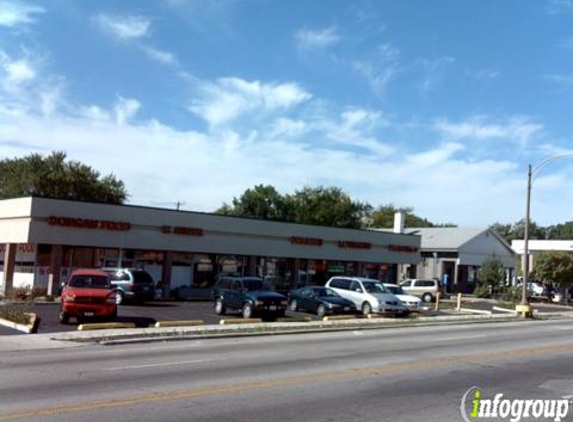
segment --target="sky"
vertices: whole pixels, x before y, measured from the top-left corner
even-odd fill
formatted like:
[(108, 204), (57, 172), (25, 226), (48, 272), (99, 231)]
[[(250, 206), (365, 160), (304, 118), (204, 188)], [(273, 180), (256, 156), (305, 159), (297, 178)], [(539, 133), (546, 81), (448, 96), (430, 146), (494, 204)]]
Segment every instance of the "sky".
[(306, 186), (339, 186), (353, 198), (372, 204), (414, 208), (415, 213), (434, 222), (473, 226), (515, 222), (525, 217), (527, 165), (535, 166), (531, 215), (538, 224), (547, 225), (573, 220), (573, 158), (563, 157), (538, 170), (536, 166), (549, 156), (573, 152), (573, 0), (403, 0), (143, 0), (101, 1), (59, 0), (44, 1), (0, 0), (0, 159), (61, 150), (105, 174), (112, 173), (125, 182), (131, 204), (173, 208), (178, 201), (187, 210), (212, 211), (256, 184), (274, 185), (284, 195)]

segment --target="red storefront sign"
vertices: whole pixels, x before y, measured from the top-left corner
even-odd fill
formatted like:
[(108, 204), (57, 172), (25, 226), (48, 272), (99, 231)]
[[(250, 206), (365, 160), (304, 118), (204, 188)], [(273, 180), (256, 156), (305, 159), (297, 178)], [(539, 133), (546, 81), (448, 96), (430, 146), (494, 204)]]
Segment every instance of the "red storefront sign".
[(54, 226), (69, 227), (89, 229), (97, 229), (115, 231), (129, 231), (132, 227), (131, 223), (127, 222), (124, 222), (101, 220), (67, 217), (51, 216), (48, 219), (48, 224)]
[(388, 250), (392, 252), (405, 253), (418, 253), (419, 249), (415, 247), (402, 245), (388, 245)]
[(339, 240), (337, 243), (339, 248), (360, 249), (370, 249), (372, 248), (372, 244), (367, 242), (347, 241), (343, 240)]
[(291, 237), (291, 244), (303, 245), (318, 246), (322, 246), (324, 242), (323, 239), (318, 238), (300, 237), (295, 236)]
[(186, 227), (178, 226), (171, 226), (165, 225), (161, 227), (162, 232), (167, 234), (171, 234), (191, 236), (204, 236), (204, 230), (201, 228)]

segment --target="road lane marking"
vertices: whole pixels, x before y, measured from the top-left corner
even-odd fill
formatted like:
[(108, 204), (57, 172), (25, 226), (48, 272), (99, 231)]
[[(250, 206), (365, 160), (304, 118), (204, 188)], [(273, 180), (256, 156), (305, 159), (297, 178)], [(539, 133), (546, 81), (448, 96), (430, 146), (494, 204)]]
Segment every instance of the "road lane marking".
[(170, 362), (166, 362), (150, 364), (133, 365), (129, 366), (120, 367), (106, 368), (102, 369), (102, 371), (118, 371), (140, 369), (147, 368), (185, 365), (203, 363), (218, 361), (227, 360), (227, 358), (222, 358), (218, 359), (199, 359), (186, 361)]
[(203, 387), (185, 390), (159, 391), (130, 397), (58, 406), (24, 410), (19, 412), (0, 414), (0, 421), (9, 421), (27, 418), (86, 412), (102, 409), (125, 407), (137, 405), (173, 401), (179, 399), (200, 397), (214, 395), (243, 393), (255, 390), (261, 390), (290, 387), (370, 376), (378, 376), (399, 373), (409, 371), (421, 371), (448, 368), (455, 364), (478, 365), (486, 361), (490, 361), (537, 356), (553, 353), (573, 352), (573, 343), (520, 349), (462, 355), (454, 357), (440, 358), (418, 361), (385, 364), (375, 367), (352, 368), (335, 372), (317, 373), (260, 381), (254, 381), (210, 387)]

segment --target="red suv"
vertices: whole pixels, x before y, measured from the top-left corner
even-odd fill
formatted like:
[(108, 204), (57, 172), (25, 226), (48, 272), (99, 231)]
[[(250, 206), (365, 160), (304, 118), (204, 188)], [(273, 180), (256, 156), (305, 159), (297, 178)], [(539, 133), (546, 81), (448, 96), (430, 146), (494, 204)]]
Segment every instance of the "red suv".
[(113, 321), (117, 315), (117, 305), (108, 274), (100, 270), (88, 269), (81, 269), (73, 271), (63, 288), (61, 299), (61, 308), (59, 318), (60, 322), (64, 324), (68, 323), (70, 317), (74, 317), (79, 321), (85, 318), (104, 318)]

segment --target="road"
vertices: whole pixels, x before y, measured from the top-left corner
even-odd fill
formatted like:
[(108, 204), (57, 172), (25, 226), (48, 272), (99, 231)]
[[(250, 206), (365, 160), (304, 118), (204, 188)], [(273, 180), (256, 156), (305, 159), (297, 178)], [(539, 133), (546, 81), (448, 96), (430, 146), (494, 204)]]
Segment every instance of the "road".
[(114, 346), (89, 345), (55, 350), (42, 350), (0, 354), (0, 421), (18, 420), (43, 421), (211, 421), (248, 422), (264, 420), (277, 421), (462, 421), (459, 408), (462, 396), (471, 386), (480, 386), (484, 397), (500, 393), (516, 398), (556, 399), (573, 394), (573, 320), (565, 320), (437, 326), (332, 333), (200, 340)]

